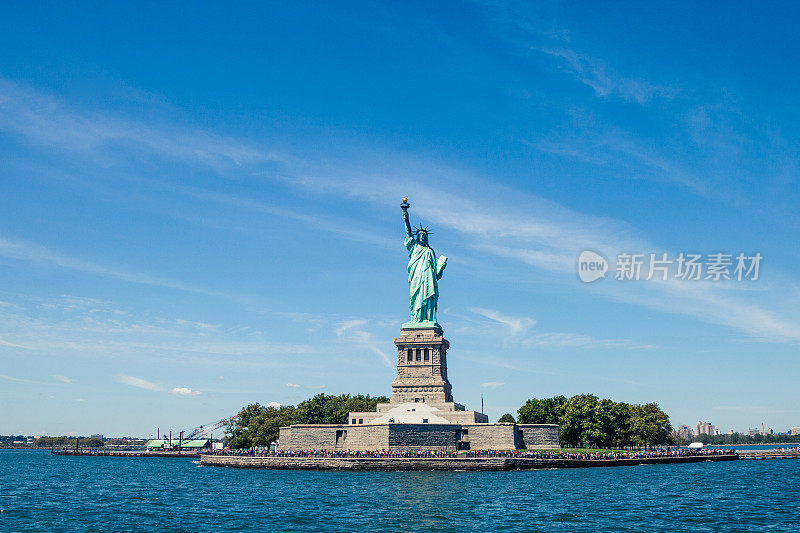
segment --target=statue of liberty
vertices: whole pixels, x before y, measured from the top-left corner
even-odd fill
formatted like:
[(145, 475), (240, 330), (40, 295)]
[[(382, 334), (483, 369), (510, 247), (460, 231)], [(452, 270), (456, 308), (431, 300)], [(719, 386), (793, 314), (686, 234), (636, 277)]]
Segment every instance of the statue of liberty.
[(426, 227), (411, 228), (408, 212), (409, 207), (408, 198), (404, 198), (401, 204), (406, 230), (405, 245), (409, 254), (408, 271), (408, 280), (410, 287), (410, 321), (402, 326), (411, 328), (428, 327), (440, 327), (437, 322), (436, 315), (438, 296), (438, 280), (442, 277), (447, 261), (446, 257), (442, 256), (437, 260), (434, 250), (429, 246), (429, 236), (432, 232)]

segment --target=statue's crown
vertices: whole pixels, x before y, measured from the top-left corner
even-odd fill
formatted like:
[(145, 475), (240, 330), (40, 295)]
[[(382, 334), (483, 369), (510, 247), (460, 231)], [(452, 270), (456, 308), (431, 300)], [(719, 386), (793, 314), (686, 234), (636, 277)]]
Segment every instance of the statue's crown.
[(421, 226), (417, 226), (413, 229), (415, 234), (422, 232), (429, 235), (434, 233), (430, 230), (429, 226), (425, 226), (419, 225)]

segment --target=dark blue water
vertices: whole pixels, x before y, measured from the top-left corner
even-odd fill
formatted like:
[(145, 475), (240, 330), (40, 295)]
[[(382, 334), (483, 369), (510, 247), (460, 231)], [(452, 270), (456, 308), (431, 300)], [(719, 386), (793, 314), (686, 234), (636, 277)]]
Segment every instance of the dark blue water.
[(800, 459), (788, 459), (567, 470), (504, 472), (406, 472), (368, 473), (247, 470), (200, 467), (188, 459), (73, 457), (50, 456), (46, 451), (0, 451), (0, 531), (180, 531), (203, 532), (230, 531), (520, 531), (572, 532), (581, 531), (800, 531)]

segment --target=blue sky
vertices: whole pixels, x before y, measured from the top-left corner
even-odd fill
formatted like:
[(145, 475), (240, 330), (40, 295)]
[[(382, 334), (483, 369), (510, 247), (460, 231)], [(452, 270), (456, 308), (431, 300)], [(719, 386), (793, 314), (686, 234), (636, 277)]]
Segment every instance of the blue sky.
[[(800, 424), (797, 385), (800, 332), (798, 130), (796, 6), (657, 4), (414, 3), (322, 3), (317, 4), (179, 5), (5, 5), (0, 22), (0, 433), (150, 435), (159, 427), (178, 430), (218, 420), (250, 402), (293, 404), (318, 392), (388, 394), (393, 375), (394, 339), (408, 314), (400, 198), (410, 196), (412, 221), (433, 226), (432, 246), (450, 258), (441, 286), (439, 318), (451, 343), (449, 373), (456, 400), (479, 410), (482, 394), (491, 419), (516, 410), (527, 398), (588, 392), (628, 402), (657, 401), (676, 424), (710, 420), (724, 431), (764, 425), (781, 432)], [(616, 281), (611, 275), (590, 285), (577, 280), (576, 256), (588, 248), (613, 261), (619, 253), (762, 253), (758, 281)]]

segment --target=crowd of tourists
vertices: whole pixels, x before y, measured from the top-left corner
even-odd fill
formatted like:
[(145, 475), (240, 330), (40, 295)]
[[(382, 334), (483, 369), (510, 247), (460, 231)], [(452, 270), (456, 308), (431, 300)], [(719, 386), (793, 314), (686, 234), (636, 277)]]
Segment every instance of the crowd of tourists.
[(576, 460), (609, 460), (688, 456), (725, 455), (733, 454), (735, 450), (714, 449), (660, 448), (651, 450), (619, 450), (587, 453), (564, 450), (479, 450), (457, 451), (421, 450), (411, 451), (384, 450), (370, 451), (318, 450), (270, 450), (243, 449), (239, 450), (217, 450), (211, 453), (215, 455), (273, 457), (361, 458), (521, 458), (547, 460), (569, 459)]

